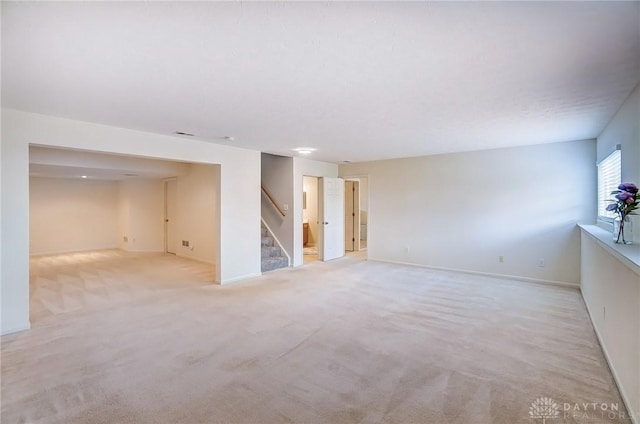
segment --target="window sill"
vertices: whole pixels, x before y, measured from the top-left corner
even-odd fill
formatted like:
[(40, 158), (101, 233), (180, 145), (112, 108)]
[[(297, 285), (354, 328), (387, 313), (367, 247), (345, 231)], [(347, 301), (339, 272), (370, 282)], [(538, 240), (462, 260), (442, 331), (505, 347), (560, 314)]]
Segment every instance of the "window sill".
[(596, 225), (579, 225), (582, 233), (587, 235), (593, 239), (605, 250), (622, 262), (634, 272), (640, 276), (640, 244), (627, 245), (617, 244), (613, 242), (611, 233)]

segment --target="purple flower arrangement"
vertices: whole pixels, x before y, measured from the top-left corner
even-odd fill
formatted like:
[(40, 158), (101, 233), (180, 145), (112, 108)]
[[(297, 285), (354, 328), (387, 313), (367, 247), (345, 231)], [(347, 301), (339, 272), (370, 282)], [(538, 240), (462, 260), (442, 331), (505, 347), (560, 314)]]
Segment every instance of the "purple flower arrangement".
[(617, 235), (616, 242), (619, 243), (622, 236), (622, 243), (627, 243), (624, 239), (624, 223), (627, 216), (634, 213), (633, 211), (637, 209), (640, 205), (640, 197), (638, 194), (639, 189), (634, 183), (624, 183), (619, 185), (617, 190), (612, 191), (611, 194), (615, 196), (615, 200), (610, 200), (611, 202), (605, 210), (617, 213), (620, 219), (620, 224)]

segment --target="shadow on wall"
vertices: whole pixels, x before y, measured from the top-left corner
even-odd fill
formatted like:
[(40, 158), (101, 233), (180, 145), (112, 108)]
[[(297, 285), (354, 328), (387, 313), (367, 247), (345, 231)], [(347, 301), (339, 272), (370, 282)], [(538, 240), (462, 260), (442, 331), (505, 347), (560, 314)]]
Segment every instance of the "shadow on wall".
[(277, 223), (276, 227), (278, 227), (284, 223), (285, 217), (280, 214), (275, 208), (273, 204), (262, 194), (261, 204), (262, 208), (262, 214), (264, 219), (268, 222), (271, 227), (275, 226), (272, 224)]

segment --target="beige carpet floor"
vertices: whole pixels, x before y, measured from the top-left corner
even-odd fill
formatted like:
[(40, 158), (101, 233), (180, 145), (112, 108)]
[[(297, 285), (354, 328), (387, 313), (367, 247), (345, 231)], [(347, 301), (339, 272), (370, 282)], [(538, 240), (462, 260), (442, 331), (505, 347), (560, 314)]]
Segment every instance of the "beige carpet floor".
[(30, 320), (34, 324), (51, 315), (86, 310), (95, 310), (133, 301), (166, 290), (210, 285), (215, 278), (215, 271), (213, 266), (172, 255), (149, 253), (131, 253), (118, 250), (102, 250), (98, 251), (59, 255), (31, 257), (30, 262)]
[[(629, 421), (588, 410), (565, 414), (561, 405), (589, 402), (616, 404), (625, 411), (577, 290), (365, 261), (357, 255), (326, 263), (316, 262), (294, 269), (277, 270), (254, 280), (223, 286), (205, 284), (212, 273), (208, 266), (166, 255), (133, 256), (98, 252), (95, 267), (81, 256), (38, 258), (33, 271), (33, 329), (2, 338), (1, 423), (506, 423), (543, 423), (529, 415), (531, 403), (539, 397), (551, 397), (560, 407), (559, 417), (546, 419), (547, 423), (592, 423)], [(72, 303), (66, 301), (67, 284), (73, 284)]]

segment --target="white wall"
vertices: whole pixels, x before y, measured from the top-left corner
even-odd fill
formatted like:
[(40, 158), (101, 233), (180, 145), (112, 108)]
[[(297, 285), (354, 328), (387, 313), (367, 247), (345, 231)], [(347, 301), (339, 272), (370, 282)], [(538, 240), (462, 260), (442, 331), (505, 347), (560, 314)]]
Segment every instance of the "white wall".
[(636, 416), (636, 423), (640, 418), (640, 367), (640, 274), (633, 271), (601, 246), (589, 235), (583, 233), (582, 240), (581, 290), (591, 318), (609, 362), (631, 414)]
[[(597, 139), (597, 162), (601, 161), (612, 152), (617, 144), (621, 145), (622, 182), (632, 182), (639, 186), (640, 182), (640, 84), (634, 90), (611, 120)], [(633, 220), (634, 242), (640, 243), (640, 217), (637, 215), (630, 218)], [(611, 224), (602, 227), (611, 228)]]
[[(137, 178), (118, 181), (81, 180), (31, 177), (31, 254), (46, 254), (112, 248), (118, 247), (126, 251), (145, 252), (164, 252), (164, 181), (160, 179)], [(178, 186), (176, 204), (177, 217), (176, 232), (179, 240), (189, 240), (189, 247), (178, 246), (177, 255), (215, 264), (217, 252), (219, 212), (218, 208), (219, 170), (216, 165), (185, 164), (188, 168), (187, 173), (176, 178)]]
[[(584, 234), (582, 238), (581, 279), (581, 290), (602, 345), (631, 413), (636, 415), (636, 423), (640, 421), (640, 275), (637, 270), (633, 271), (625, 264), (604, 248), (589, 235)], [(597, 161), (601, 160), (614, 150), (616, 144), (621, 144), (622, 174), (622, 182), (633, 182), (640, 185), (640, 84), (634, 90), (611, 120), (597, 139)], [(632, 217), (634, 228), (634, 243), (640, 243), (640, 220), (637, 215)], [(632, 254), (637, 251), (637, 246), (616, 246)], [(611, 243), (611, 236), (605, 233), (606, 243)], [(610, 232), (612, 227), (598, 223)], [(592, 207), (596, 208), (595, 202)]]
[(299, 266), (303, 264), (303, 213), (302, 204), (303, 182), (304, 176), (327, 177), (332, 177), (334, 178), (338, 176), (338, 164), (324, 162), (298, 157), (293, 157), (293, 212), (293, 247), (293, 266)]
[[(595, 218), (594, 205), (596, 201), (595, 142), (591, 140), (472, 152), (340, 165), (340, 175), (369, 175), (368, 257), (372, 259), (416, 264), (446, 268), (577, 284), (579, 280), (580, 253), (579, 236), (576, 223), (591, 223)], [(544, 259), (545, 267), (539, 267), (539, 259)], [(504, 262), (499, 263), (499, 256), (504, 256)]]
[(291, 256), (294, 249), (293, 238), (293, 224), (295, 212), (292, 208), (293, 202), (293, 158), (274, 155), (263, 153), (261, 156), (261, 183), (266, 189), (282, 210), (286, 204), (289, 210), (285, 211), (285, 216), (282, 216), (274, 207), (264, 194), (261, 197), (261, 211), (262, 217), (282, 245), (281, 247)]
[[(219, 180), (220, 172), (219, 167), (214, 165), (192, 164), (188, 174), (177, 178), (177, 200), (176, 211), (177, 217), (176, 232), (178, 243), (176, 255), (187, 257), (205, 262), (215, 264), (217, 255), (219, 234), (218, 228), (219, 218)], [(182, 246), (182, 239), (190, 242), (188, 247)]]
[(0, 333), (4, 334), (29, 328), (29, 214), (29, 142), (33, 144), (181, 161), (220, 164), (220, 232), (216, 280), (223, 283), (260, 275), (260, 231), (251, 222), (260, 222), (260, 152), (220, 145), (209, 142), (143, 132), (7, 109), (2, 109), (1, 173), (2, 236), (1, 245), (12, 247), (2, 249), (1, 286), (2, 325)]
[[(158, 179), (131, 179), (120, 181), (118, 185), (118, 235), (119, 245), (122, 250), (144, 252), (164, 252), (164, 188), (163, 181)], [(126, 236), (128, 241), (123, 241)]]
[(30, 242), (30, 254), (35, 255), (117, 248), (117, 183), (112, 181), (100, 181), (85, 179), (69, 179), (30, 177), (29, 182), (30, 220), (29, 228)]
[(306, 202), (307, 208), (303, 210), (303, 222), (308, 222), (309, 226), (308, 237), (308, 245), (313, 246), (317, 245), (318, 225), (318, 179), (315, 177), (303, 177), (303, 191), (306, 192)]

